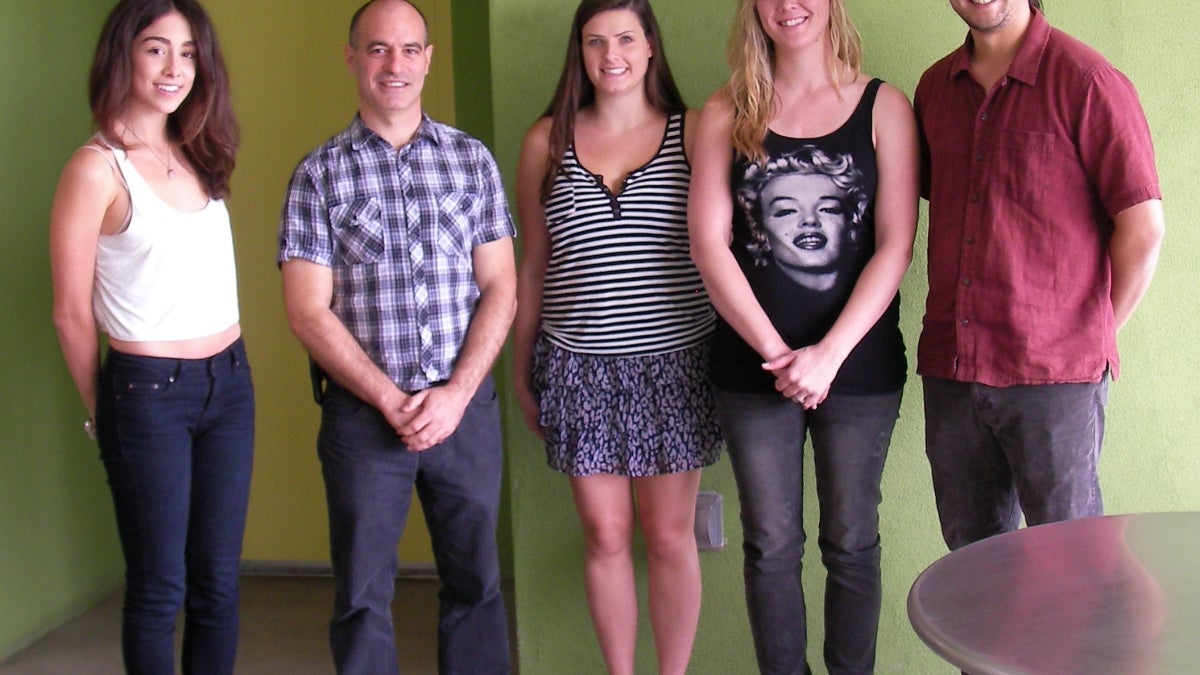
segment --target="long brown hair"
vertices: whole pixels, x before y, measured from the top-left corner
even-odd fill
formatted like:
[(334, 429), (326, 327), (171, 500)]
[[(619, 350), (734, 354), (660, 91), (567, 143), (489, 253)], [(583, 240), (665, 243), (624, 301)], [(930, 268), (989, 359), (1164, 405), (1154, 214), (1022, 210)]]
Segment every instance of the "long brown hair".
[(198, 174), (208, 194), (216, 198), (227, 198), (238, 142), (238, 131), (231, 104), (229, 79), (212, 23), (207, 13), (195, 0), (121, 0), (108, 16), (98, 42), (89, 77), (88, 95), (95, 127), (109, 136), (109, 142), (121, 144), (114, 131), (116, 122), (128, 103), (131, 94), (133, 41), (147, 26), (172, 11), (177, 11), (188, 21), (196, 47), (196, 73), (191, 92), (177, 110), (168, 117), (167, 137), (179, 145), (181, 152)]
[(595, 89), (585, 71), (581, 48), (583, 26), (596, 15), (606, 11), (630, 10), (637, 16), (650, 46), (652, 56), (645, 78), (644, 89), (648, 103), (658, 111), (670, 114), (686, 110), (686, 105), (670, 72), (659, 27), (648, 0), (582, 0), (575, 13), (563, 68), (555, 93), (543, 116), (552, 118), (549, 140), (549, 156), (541, 187), (541, 197), (544, 202), (562, 165), (562, 160), (567, 148), (573, 143), (576, 114), (595, 101)]

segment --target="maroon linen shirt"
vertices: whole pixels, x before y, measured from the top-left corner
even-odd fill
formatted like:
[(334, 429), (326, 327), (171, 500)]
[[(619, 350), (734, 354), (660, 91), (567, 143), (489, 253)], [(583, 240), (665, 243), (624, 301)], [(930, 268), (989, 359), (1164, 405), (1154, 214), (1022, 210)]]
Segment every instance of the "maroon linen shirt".
[(998, 386), (1099, 381), (1109, 366), (1115, 378), (1119, 369), (1112, 304), (1109, 246), (1115, 214), (1147, 200), (1161, 198), (1149, 128), (1132, 83), (1096, 51), (1052, 27), (1037, 11), (1007, 74), (987, 93), (968, 72), (972, 39), (925, 71), (914, 96), (922, 143), (922, 195), (929, 200), (928, 272), (929, 290), (916, 367), (919, 375)]

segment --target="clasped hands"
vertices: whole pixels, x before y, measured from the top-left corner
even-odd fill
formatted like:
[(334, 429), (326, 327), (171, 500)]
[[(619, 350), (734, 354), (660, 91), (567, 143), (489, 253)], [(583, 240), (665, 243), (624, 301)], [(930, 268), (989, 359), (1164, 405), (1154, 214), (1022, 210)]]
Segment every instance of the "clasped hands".
[(802, 406), (806, 410), (813, 410), (825, 400), (840, 364), (823, 354), (819, 344), (794, 350), (762, 364), (763, 369), (775, 375), (775, 388), (783, 396)]
[(385, 417), (410, 452), (422, 452), (440, 444), (456, 430), (461, 421), (472, 394), (448, 382), (442, 386), (431, 387), (410, 395), (401, 392), (397, 402), (389, 402), (379, 409)]

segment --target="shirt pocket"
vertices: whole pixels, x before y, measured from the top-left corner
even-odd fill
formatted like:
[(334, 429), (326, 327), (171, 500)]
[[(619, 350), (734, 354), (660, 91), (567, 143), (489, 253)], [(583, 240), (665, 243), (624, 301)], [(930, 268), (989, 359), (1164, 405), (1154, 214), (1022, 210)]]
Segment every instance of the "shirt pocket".
[(574, 186), (569, 178), (561, 173), (552, 186), (544, 207), (547, 226), (553, 229), (569, 219), (576, 211), (574, 191)]
[(1052, 166), (1055, 137), (1048, 133), (1006, 129), (1002, 133), (1001, 147), (1003, 154), (1003, 166), (1007, 168), (1002, 178), (1006, 196), (1017, 203), (1030, 204), (1040, 204), (1046, 199), (1052, 179)]
[(338, 262), (347, 265), (356, 265), (373, 263), (379, 259), (386, 247), (386, 240), (379, 202), (374, 198), (364, 198), (333, 206), (329, 211), (329, 218), (335, 243), (335, 257)]
[(464, 258), (470, 255), (473, 241), (471, 224), (476, 206), (475, 196), (471, 193), (460, 191), (450, 191), (437, 196), (438, 210), (438, 224), (436, 239), (439, 249), (445, 254), (454, 258)]

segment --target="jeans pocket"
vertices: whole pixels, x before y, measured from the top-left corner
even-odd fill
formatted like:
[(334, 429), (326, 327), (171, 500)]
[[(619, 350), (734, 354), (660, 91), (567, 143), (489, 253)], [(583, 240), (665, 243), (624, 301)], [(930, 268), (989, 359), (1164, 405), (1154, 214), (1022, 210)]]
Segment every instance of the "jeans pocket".
[(179, 362), (174, 359), (163, 359), (122, 355), (112, 355), (109, 359), (102, 380), (113, 397), (119, 400), (125, 398), (148, 398), (161, 397), (170, 391), (176, 383), (179, 373)]

